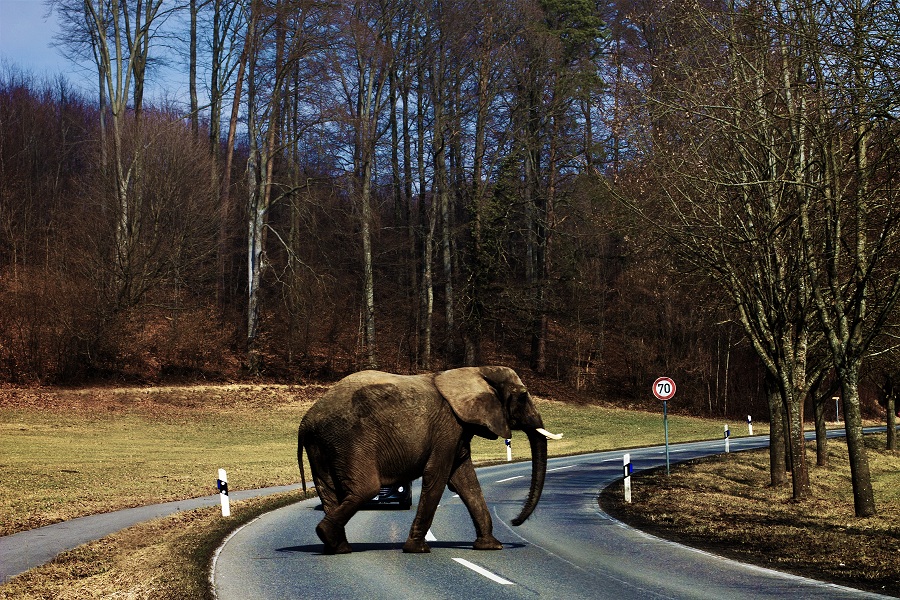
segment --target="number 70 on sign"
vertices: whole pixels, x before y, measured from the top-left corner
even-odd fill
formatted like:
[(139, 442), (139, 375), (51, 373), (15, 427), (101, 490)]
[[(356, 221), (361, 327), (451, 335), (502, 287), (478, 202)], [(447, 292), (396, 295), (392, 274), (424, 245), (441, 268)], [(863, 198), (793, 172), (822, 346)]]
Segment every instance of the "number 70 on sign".
[(673, 380), (668, 377), (661, 377), (656, 379), (653, 385), (653, 392), (656, 398), (665, 401), (671, 399), (674, 395), (676, 390), (676, 386)]

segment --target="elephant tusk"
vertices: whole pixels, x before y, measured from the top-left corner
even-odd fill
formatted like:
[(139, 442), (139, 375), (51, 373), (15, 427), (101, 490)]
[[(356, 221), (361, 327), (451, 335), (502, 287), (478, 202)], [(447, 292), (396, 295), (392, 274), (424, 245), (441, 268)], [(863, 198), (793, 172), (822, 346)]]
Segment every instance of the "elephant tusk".
[(542, 428), (538, 428), (535, 430), (549, 439), (560, 440), (563, 436), (563, 434), (555, 434), (550, 432)]

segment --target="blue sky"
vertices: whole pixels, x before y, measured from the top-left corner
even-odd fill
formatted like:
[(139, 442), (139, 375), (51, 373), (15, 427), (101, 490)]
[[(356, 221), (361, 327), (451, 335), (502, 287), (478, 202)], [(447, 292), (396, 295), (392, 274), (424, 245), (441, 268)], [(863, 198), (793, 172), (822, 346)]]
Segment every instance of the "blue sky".
[[(90, 96), (96, 93), (96, 75), (92, 63), (77, 64), (66, 58), (54, 45), (54, 36), (59, 33), (60, 27), (55, 15), (49, 14), (45, 0), (0, 0), (0, 63), (15, 67), (40, 79), (52, 79), (61, 74), (74, 86)], [(187, 80), (185, 69), (180, 67), (177, 60), (172, 61), (170, 68), (160, 68), (148, 73), (147, 96), (148, 101), (164, 98), (186, 98)], [(163, 49), (159, 48), (160, 54), (168, 54)]]
[(47, 18), (47, 8), (43, 0), (0, 0), (0, 59), (38, 76), (53, 77), (61, 73), (69, 74), (77, 69), (75, 65), (63, 57), (58, 50), (52, 47), (53, 36), (59, 30), (55, 17)]

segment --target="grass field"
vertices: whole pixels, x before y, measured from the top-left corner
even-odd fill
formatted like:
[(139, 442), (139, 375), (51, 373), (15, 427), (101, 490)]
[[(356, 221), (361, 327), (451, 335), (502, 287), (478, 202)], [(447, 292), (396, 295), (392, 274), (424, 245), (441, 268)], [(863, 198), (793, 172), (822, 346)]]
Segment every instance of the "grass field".
[(88, 514), (215, 493), (217, 468), (227, 468), (234, 489), (247, 489), (294, 482), (300, 477), (296, 464), (296, 427), (309, 404), (309, 395), (319, 390), (268, 387), (102, 391), (92, 393), (54, 392), (27, 393), (28, 401), (11, 402), (0, 409), (0, 534), (6, 534)]

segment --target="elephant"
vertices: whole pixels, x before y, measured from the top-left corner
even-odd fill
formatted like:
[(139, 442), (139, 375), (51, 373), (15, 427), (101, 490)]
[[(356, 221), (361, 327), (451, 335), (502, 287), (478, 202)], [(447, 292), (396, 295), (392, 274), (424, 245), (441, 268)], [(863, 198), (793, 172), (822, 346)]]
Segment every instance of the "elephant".
[(422, 477), (421, 497), (403, 551), (409, 553), (431, 552), (425, 538), (446, 485), (461, 497), (476, 529), (475, 550), (500, 550), (503, 545), (493, 536), (491, 517), (474, 470), (469, 446), (475, 434), (489, 439), (510, 438), (512, 428), (527, 433), (532, 455), (532, 474), (529, 492), (519, 515), (511, 523), (521, 525), (534, 511), (542, 492), (547, 467), (547, 437), (559, 437), (547, 432), (526, 388), (514, 370), (504, 366), (460, 367), (432, 374), (400, 375), (371, 370), (354, 373), (339, 381), (312, 406), (302, 420), (298, 430), (298, 457), (304, 489), (307, 485), (302, 458), (305, 447), (325, 516), (315, 528), (327, 554), (351, 553), (344, 527), (357, 511), (383, 487)]

